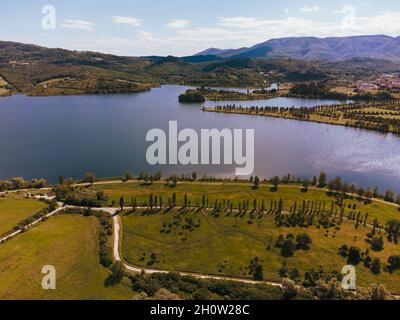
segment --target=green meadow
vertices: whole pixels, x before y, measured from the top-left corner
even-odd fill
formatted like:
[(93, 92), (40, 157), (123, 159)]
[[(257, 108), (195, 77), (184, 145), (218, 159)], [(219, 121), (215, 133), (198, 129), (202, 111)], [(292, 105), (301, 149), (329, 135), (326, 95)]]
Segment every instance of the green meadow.
[[(134, 294), (126, 284), (121, 284), (111, 287), (105, 286), (105, 281), (109, 275), (109, 271), (100, 265), (99, 260), (98, 236), (99, 226), (98, 220), (93, 217), (87, 218), (76, 215), (58, 215), (44, 222), (38, 226), (16, 237), (0, 246), (0, 300), (24, 299), (48, 299), (52, 300), (63, 299), (73, 300), (82, 299), (93, 299), (97, 300), (114, 299), (131, 299)], [(56, 268), (57, 290), (42, 290), (41, 281), (44, 276), (41, 272), (44, 265), (51, 265)]]
[(37, 213), (48, 206), (44, 203), (39, 201), (19, 198), (0, 198), (0, 235), (4, 234), (14, 228), (18, 223), (27, 218)]
[[(122, 251), (125, 261), (139, 267), (237, 277), (250, 278), (249, 267), (251, 260), (258, 256), (264, 270), (264, 279), (270, 281), (281, 281), (279, 271), (285, 261), (288, 268), (297, 268), (302, 274), (313, 269), (318, 270), (321, 266), (325, 272), (340, 271), (347, 263), (346, 259), (338, 254), (338, 249), (343, 245), (359, 247), (363, 252), (371, 246), (365, 241), (367, 233), (371, 231), (371, 227), (359, 226), (356, 230), (355, 222), (345, 221), (340, 227), (327, 230), (313, 226), (307, 228), (297, 227), (276, 227), (273, 215), (251, 216), (250, 214), (240, 215), (225, 212), (215, 215), (208, 211), (191, 210), (187, 212), (167, 211), (161, 210), (149, 213), (141, 210), (137, 212), (127, 212), (122, 215), (123, 235)], [(400, 273), (390, 274), (386, 272), (375, 275), (361, 263), (356, 267), (358, 286), (368, 287), (374, 284), (383, 284), (394, 292), (400, 292)], [(298, 234), (306, 233), (313, 239), (309, 250), (297, 250), (293, 257), (283, 258), (275, 244), (279, 235)], [(400, 246), (385, 240), (384, 249), (380, 252), (370, 252), (371, 258), (379, 258), (384, 265), (391, 255), (400, 254)], [(191, 229), (188, 226), (188, 219), (192, 220), (195, 227)]]
[[(127, 183), (123, 183), (100, 185), (95, 185), (90, 188), (99, 191), (104, 191), (109, 198), (110, 202), (114, 201), (118, 204), (121, 196), (125, 197), (125, 202), (128, 206), (132, 197), (136, 198), (139, 204), (143, 201), (147, 201), (152, 193), (155, 196), (161, 196), (165, 203), (175, 192), (177, 196), (177, 204), (182, 206), (185, 193), (191, 201), (193, 206), (196, 201), (200, 202), (204, 194), (209, 200), (209, 205), (212, 206), (216, 200), (220, 201), (227, 200), (232, 201), (235, 206), (244, 200), (249, 200), (251, 204), (256, 198), (259, 201), (265, 200), (267, 204), (271, 201), (279, 201), (281, 198), (284, 202), (284, 209), (288, 210), (295, 202), (300, 203), (303, 201), (325, 201), (328, 207), (336, 198), (328, 196), (326, 190), (314, 188), (310, 188), (307, 193), (301, 192), (301, 186), (297, 185), (280, 185), (277, 192), (272, 192), (270, 186), (263, 184), (256, 190), (252, 189), (251, 185), (247, 183), (180, 183), (174, 188), (170, 188), (159, 182), (147, 186), (137, 182), (131, 182)], [(363, 214), (368, 213), (370, 224), (376, 217), (382, 225), (391, 219), (400, 219), (400, 212), (398, 206), (375, 201), (370, 204), (367, 204), (354, 198), (345, 200), (345, 207), (349, 206), (354, 207)]]

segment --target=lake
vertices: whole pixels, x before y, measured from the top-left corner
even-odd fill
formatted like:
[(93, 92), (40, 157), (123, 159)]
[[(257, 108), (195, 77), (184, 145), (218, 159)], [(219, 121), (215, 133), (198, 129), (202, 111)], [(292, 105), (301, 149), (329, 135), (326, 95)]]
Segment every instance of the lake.
[[(255, 175), (266, 177), (291, 173), (297, 176), (310, 177), (324, 171), (332, 178), (338, 175), (350, 183), (354, 182), (361, 186), (377, 186), (382, 190), (390, 187), (400, 192), (400, 137), (390, 134), (383, 134), (351, 128), (313, 123), (263, 117), (230, 114), (207, 113), (201, 111), (202, 104), (180, 104), (177, 97), (188, 88), (183, 86), (164, 86), (145, 93), (122, 95), (97, 95), (50, 97), (30, 97), (19, 95), (0, 98), (0, 180), (22, 175), (26, 179), (42, 176), (51, 182), (56, 182), (59, 176), (81, 178), (88, 170), (100, 177), (119, 176), (128, 171), (136, 174), (141, 171), (154, 172), (160, 169), (164, 174), (197, 172), (199, 176), (203, 174), (226, 176), (233, 176), (235, 166), (181, 166), (153, 167), (147, 164), (145, 156), (148, 145), (145, 140), (147, 131), (156, 127), (167, 130), (169, 121), (178, 121), (179, 129), (192, 128), (197, 130), (209, 128), (255, 129), (256, 139)], [(277, 98), (266, 101), (237, 102), (242, 105), (301, 106), (313, 106), (336, 101), (327, 101), (304, 99)], [(208, 106), (222, 103), (206, 102)]]

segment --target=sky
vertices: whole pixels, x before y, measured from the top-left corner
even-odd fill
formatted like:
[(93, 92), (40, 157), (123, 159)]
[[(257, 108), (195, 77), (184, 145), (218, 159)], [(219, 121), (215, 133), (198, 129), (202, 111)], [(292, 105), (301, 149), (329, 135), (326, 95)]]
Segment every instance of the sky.
[(315, 36), (319, 37), (382, 34), (396, 37), (400, 35), (400, 0), (347, 0), (343, 1), (283, 0), (278, 1), (264, 0), (144, 0), (15, 0), (2, 2), (0, 13), (0, 40), (30, 43), (54, 48), (59, 47), (72, 50), (88, 50), (129, 56), (168, 55), (183, 56), (190, 55), (211, 47), (224, 48), (234, 48), (247, 47), (274, 38), (298, 36)]

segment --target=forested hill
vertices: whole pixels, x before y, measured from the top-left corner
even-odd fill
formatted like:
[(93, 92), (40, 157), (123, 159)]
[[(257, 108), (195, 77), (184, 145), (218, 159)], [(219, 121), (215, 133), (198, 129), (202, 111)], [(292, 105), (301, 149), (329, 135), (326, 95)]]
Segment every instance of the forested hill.
[(196, 56), (207, 55), (214, 55), (219, 57), (228, 58), (250, 57), (251, 58), (284, 57), (305, 60), (339, 61), (357, 58), (369, 58), (396, 61), (400, 61), (400, 37), (397, 38), (384, 35), (372, 35), (368, 36), (332, 37), (325, 38), (309, 37), (294, 37), (273, 39), (260, 43), (248, 48), (241, 48), (236, 50), (230, 49), (226, 50), (214, 48), (211, 48), (197, 54)]
[(144, 91), (161, 84), (178, 84), (200, 86), (235, 87), (240, 86), (250, 86), (261, 87), (273, 82), (291, 81), (292, 82), (336, 79), (340, 76), (362, 77), (384, 72), (391, 72), (400, 70), (398, 63), (371, 59), (352, 59), (340, 62), (309, 61), (289, 58), (257, 58), (251, 57), (223, 58), (212, 55), (189, 57), (161, 57), (157, 56), (145, 57), (125, 57), (93, 52), (71, 51), (63, 49), (50, 49), (34, 45), (0, 41), (0, 77), (8, 84), (6, 88), (12, 92), (24, 92), (31, 95), (48, 95), (98, 93), (120, 93)]

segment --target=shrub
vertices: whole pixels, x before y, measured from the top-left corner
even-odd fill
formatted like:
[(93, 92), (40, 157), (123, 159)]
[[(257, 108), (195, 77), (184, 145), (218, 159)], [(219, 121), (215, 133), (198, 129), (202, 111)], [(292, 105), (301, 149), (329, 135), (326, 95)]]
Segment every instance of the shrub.
[(400, 256), (398, 255), (393, 255), (389, 257), (388, 262), (389, 266), (388, 267), (391, 272), (396, 271), (394, 270), (400, 269)]
[(308, 234), (304, 233), (299, 235), (296, 237), (297, 246), (297, 249), (305, 250), (309, 250), (312, 243), (312, 239), (311, 238)]
[(376, 275), (380, 274), (381, 272), (381, 262), (379, 258), (375, 258), (375, 260), (374, 258), (371, 264), (371, 271)]
[(361, 260), (361, 256), (360, 249), (356, 247), (351, 247), (349, 251), (348, 258), (348, 263), (355, 266), (359, 264)]
[(378, 252), (383, 250), (384, 248), (384, 242), (383, 237), (375, 236), (370, 240), (371, 248), (372, 250)]
[(281, 255), (284, 257), (292, 257), (294, 254), (296, 249), (296, 245), (294, 241), (291, 239), (286, 239), (283, 243), (281, 250)]

